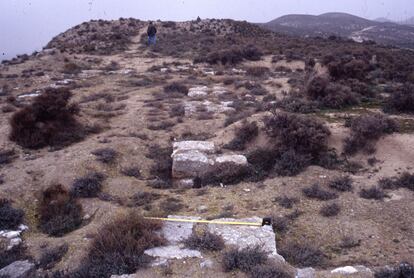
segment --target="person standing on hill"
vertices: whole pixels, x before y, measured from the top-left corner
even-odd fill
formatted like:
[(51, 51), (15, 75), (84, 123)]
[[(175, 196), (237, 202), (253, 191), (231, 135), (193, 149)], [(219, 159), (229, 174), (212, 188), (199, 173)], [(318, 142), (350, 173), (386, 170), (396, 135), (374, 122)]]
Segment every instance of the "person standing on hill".
[(148, 45), (155, 45), (156, 43), (156, 36), (157, 30), (153, 23), (154, 22), (150, 22), (147, 30), (148, 40)]

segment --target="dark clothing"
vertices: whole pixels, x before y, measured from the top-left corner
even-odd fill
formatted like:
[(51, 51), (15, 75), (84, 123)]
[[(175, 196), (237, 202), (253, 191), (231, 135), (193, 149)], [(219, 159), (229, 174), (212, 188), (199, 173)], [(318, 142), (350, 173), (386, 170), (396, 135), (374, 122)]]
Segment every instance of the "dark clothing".
[(155, 26), (154, 25), (150, 25), (149, 27), (148, 25), (147, 34), (150, 38), (151, 37), (154, 36), (157, 32), (157, 30)]

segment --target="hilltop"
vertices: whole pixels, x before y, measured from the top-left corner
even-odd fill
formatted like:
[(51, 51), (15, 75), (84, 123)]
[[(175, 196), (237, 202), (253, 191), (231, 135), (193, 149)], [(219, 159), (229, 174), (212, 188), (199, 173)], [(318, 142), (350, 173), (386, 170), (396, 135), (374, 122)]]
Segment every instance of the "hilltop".
[[(120, 18), (112, 21), (96, 20), (80, 24), (56, 36), (42, 51), (3, 62), (0, 71), (0, 277), (17, 269), (26, 271), (26, 277), (108, 277), (125, 274), (135, 277), (307, 277), (335, 277), (346, 274), (350, 277), (386, 277), (413, 273), (414, 249), (414, 195), (413, 191), (414, 171), (414, 51), (367, 42), (359, 43), (338, 37), (297, 37), (274, 32), (246, 22), (212, 19), (183, 22), (156, 22), (159, 43), (151, 48), (146, 45), (147, 21)], [(268, 215), (272, 220), (271, 227), (234, 227), (197, 224), (167, 224), (142, 218), (175, 216), (181, 217), (256, 223)], [(368, 24), (364, 19), (355, 18), (355, 30)], [(343, 20), (343, 14), (327, 14), (324, 19)], [(309, 16), (309, 25), (316, 20)]]
[(399, 46), (399, 47), (414, 48), (414, 27), (402, 24), (399, 24), (388, 21), (369, 20), (349, 14), (343, 13), (327, 13), (316, 16), (314, 15), (289, 15), (283, 16), (262, 25), (266, 28), (273, 31), (291, 35), (306, 37), (321, 37), (338, 36), (351, 39), (358, 42), (369, 41), (373, 41), (380, 44)]

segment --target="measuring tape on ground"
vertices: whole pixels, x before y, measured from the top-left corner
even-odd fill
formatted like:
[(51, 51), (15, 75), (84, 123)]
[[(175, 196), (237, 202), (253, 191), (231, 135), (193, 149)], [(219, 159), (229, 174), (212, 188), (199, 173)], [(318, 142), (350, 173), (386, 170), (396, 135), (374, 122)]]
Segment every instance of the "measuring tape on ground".
[(169, 218), (149, 217), (144, 217), (145, 219), (162, 221), (173, 222), (194, 223), (214, 224), (223, 225), (227, 225), (248, 226), (252, 226), (261, 227), (267, 225), (271, 225), (271, 218), (267, 217), (263, 219), (261, 223), (256, 222), (245, 222), (229, 221), (209, 220), (203, 220), (189, 219)]

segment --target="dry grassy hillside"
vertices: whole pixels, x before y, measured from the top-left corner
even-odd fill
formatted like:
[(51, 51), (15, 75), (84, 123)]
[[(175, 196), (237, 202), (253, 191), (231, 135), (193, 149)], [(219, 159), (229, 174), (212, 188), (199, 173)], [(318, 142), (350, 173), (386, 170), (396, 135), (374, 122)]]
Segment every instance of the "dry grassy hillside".
[[(264, 265), (262, 269), (222, 266), (222, 256), (235, 256), (227, 252), (209, 251), (208, 256), (215, 264), (210, 268), (201, 268), (193, 261), (173, 261), (167, 266), (145, 268), (149, 263), (143, 252), (150, 247), (163, 245), (165, 241), (157, 232), (162, 224), (142, 219), (141, 216), (187, 215), (210, 219), (272, 216), (278, 251), (286, 260), (282, 277), (292, 277), (294, 268), (314, 267), (322, 277), (330, 277), (328, 269), (348, 265), (364, 265), (381, 277), (412, 277), (412, 267), (383, 270), (383, 266), (396, 266), (402, 262), (414, 263), (414, 168), (414, 51), (339, 40), (301, 39), (275, 34), (248, 23), (228, 20), (207, 20), (188, 22), (158, 22), (158, 44), (154, 47), (146, 46), (146, 22), (132, 19), (121, 19), (116, 21), (94, 21), (81, 24), (54, 38), (43, 51), (3, 62), (0, 69), (0, 230), (13, 230), (23, 223), (29, 227), (22, 235), (23, 242), (8, 250), (8, 241), (0, 237), (0, 269), (16, 260), (28, 259), (35, 263), (37, 277), (109, 277), (114, 274), (138, 273), (138, 277), (230, 277), (242, 275), (249, 277), (274, 277), (275, 266)], [(247, 157), (248, 165), (241, 170), (224, 169), (197, 176), (189, 187), (179, 183), (172, 172), (173, 143), (185, 140), (209, 141), (215, 144), (218, 154), (237, 154)], [(405, 270), (408, 276), (389, 276)]]

